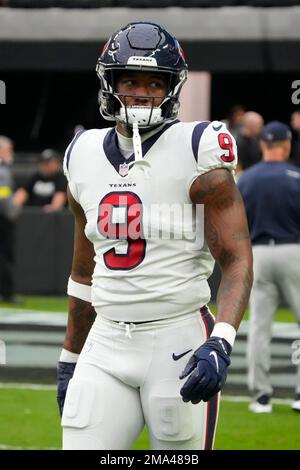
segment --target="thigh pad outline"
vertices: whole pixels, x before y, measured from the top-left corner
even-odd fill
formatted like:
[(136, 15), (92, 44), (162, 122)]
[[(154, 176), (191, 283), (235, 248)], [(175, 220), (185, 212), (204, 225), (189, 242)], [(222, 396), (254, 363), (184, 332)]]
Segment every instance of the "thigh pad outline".
[(190, 403), (184, 403), (179, 393), (179, 386), (178, 381), (169, 380), (158, 383), (150, 397), (149, 401), (150, 411), (151, 409), (150, 423), (152, 431), (156, 439), (167, 441), (185, 441), (193, 438), (195, 434), (194, 418), (195, 414), (198, 415), (197, 409)]
[(78, 379), (72, 378), (69, 383), (66, 396), (61, 425), (64, 427), (83, 428), (101, 422), (103, 418), (104, 412), (103, 403), (104, 405), (103, 389), (103, 385), (84, 379)]

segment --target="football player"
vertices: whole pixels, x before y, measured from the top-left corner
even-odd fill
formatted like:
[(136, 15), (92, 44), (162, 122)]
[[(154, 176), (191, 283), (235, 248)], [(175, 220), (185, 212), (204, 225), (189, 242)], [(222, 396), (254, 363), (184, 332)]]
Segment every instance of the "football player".
[[(103, 117), (117, 124), (112, 128), (83, 131), (77, 134), (66, 151), (64, 166), (68, 181), (69, 203), (75, 218), (74, 258), (68, 286), (69, 312), (66, 336), (58, 368), (58, 401), (62, 417), (63, 449), (130, 449), (146, 423), (153, 449), (212, 449), (218, 415), (219, 393), (225, 382), (236, 332), (247, 304), (252, 280), (252, 256), (244, 207), (232, 175), (237, 161), (235, 141), (222, 122), (214, 121), (182, 123), (177, 118), (180, 91), (187, 77), (187, 65), (178, 41), (159, 25), (149, 22), (136, 22), (123, 27), (108, 40), (98, 61), (97, 72), (100, 79), (100, 110)], [(207, 306), (211, 296), (207, 280), (213, 269), (214, 259), (221, 265), (222, 278), (218, 294), (216, 324)], [(153, 211), (158, 208), (176, 208), (182, 214), (173, 225), (167, 223), (166, 213)], [(204, 205), (204, 218), (201, 223), (201, 209)], [(203, 243), (200, 234), (201, 230), (205, 233)]]

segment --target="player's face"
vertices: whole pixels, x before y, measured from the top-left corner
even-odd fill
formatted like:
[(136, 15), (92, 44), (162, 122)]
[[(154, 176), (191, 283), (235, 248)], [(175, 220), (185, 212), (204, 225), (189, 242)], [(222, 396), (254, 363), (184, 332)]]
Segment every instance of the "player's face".
[[(167, 93), (167, 82), (164, 74), (148, 72), (132, 72), (128, 71), (123, 73), (118, 77), (116, 85), (117, 93), (119, 92), (121, 101), (127, 106), (158, 106), (161, 104)], [(131, 96), (124, 96), (129, 95)]]

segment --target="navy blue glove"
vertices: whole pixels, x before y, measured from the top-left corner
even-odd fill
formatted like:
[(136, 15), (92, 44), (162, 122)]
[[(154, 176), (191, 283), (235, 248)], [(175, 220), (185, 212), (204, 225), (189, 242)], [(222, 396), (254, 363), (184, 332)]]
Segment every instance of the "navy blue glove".
[(229, 356), (233, 347), (224, 339), (217, 337), (211, 337), (200, 347), (193, 353), (186, 366), (179, 378), (181, 379), (186, 378), (189, 374), (188, 378), (180, 391), (184, 402), (190, 401), (194, 404), (198, 403), (202, 400), (205, 402), (211, 399), (216, 393), (222, 389), (226, 381), (227, 375), (227, 369), (231, 362)]
[(76, 363), (71, 363), (59, 361), (58, 363), (57, 374), (58, 385), (57, 390), (57, 401), (59, 409), (60, 415), (62, 416), (65, 399), (68, 385), (70, 380), (73, 376), (76, 365)]

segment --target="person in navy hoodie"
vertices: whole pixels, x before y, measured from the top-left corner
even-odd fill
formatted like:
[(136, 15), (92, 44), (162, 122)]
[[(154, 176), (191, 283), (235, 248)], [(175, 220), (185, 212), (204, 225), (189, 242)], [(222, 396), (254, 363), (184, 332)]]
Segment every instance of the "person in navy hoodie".
[[(273, 391), (269, 376), (270, 366), (270, 352), (271, 330), (273, 318), (280, 299), (280, 294), (284, 295), (286, 301), (300, 322), (300, 169), (288, 161), (290, 155), (292, 134), (288, 126), (278, 121), (272, 121), (265, 126), (261, 135), (261, 144), (263, 156), (263, 160), (241, 174), (238, 185), (245, 204), (253, 249), (254, 263), (254, 280), (252, 292), (250, 298), (250, 325), (248, 341), (248, 382), (249, 388), (254, 394), (254, 399), (249, 408), (253, 413), (268, 413), (272, 411), (271, 398)], [(296, 397), (292, 407), (296, 411), (300, 411), (300, 367), (298, 367), (296, 390)]]

